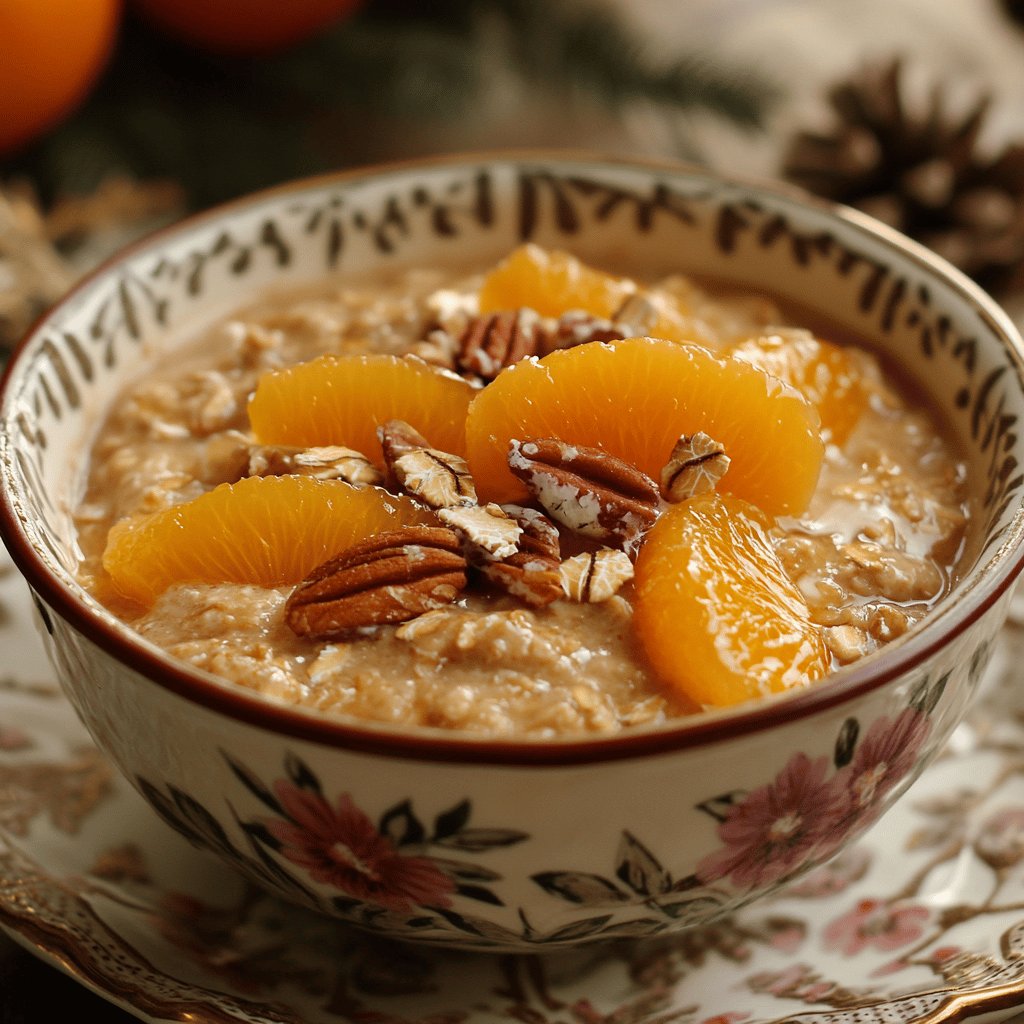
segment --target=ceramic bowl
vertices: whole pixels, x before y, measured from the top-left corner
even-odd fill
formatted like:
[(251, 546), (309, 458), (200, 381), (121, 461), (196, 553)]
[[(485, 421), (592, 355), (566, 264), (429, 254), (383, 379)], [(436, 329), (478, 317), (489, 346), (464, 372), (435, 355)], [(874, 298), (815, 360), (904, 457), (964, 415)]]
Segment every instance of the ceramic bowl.
[[(613, 937), (654, 935), (705, 923), (772, 890), (827, 858), (878, 819), (937, 753), (972, 700), (1022, 562), (1022, 342), (997, 306), (962, 276), (919, 247), (861, 216), (781, 188), (764, 187), (685, 168), (539, 154), (465, 157), (319, 178), (254, 196), (199, 216), (136, 246), (87, 279), (39, 324), (10, 363), (2, 396), (2, 527), (5, 541), (32, 591), (50, 653), (67, 694), (99, 745), (168, 824), (284, 898), (395, 936), (490, 951), (551, 948)], [(958, 584), (913, 633), (811, 689), (612, 738), (558, 742), (487, 742), (426, 731), (404, 733), (332, 719), (281, 705), (177, 663), (110, 616), (75, 582), (76, 539), (69, 513), (81, 486), (84, 449), (117, 389), (178, 340), (271, 289), (323, 278), (421, 265), (486, 266), (525, 239), (570, 250), (598, 266), (629, 266), (638, 277), (680, 270), (767, 292), (875, 345), (933, 404), (968, 463), (977, 495)]]

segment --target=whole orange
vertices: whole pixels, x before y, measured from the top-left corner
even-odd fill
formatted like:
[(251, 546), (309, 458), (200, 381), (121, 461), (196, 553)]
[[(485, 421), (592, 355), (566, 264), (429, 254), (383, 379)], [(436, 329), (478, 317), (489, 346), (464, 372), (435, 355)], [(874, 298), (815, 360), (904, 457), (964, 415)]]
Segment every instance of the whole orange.
[(70, 111), (82, 100), (101, 69), (112, 47), (121, 11), (121, 0), (1, 0), (0, 5), (0, 153), (10, 152), (39, 135)]
[(361, 0), (135, 0), (135, 5), (157, 25), (171, 34), (211, 51), (235, 55), (264, 54), (280, 50), (300, 41), (360, 6)]

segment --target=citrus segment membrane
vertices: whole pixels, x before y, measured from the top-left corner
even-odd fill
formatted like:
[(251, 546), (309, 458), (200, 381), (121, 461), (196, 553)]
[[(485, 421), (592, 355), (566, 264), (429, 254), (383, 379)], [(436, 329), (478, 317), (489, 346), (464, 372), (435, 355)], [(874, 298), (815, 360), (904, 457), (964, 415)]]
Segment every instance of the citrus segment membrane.
[(809, 621), (808, 607), (776, 555), (768, 538), (769, 518), (749, 503), (730, 496), (707, 494), (670, 508), (648, 532), (635, 565), (634, 628), (654, 672), (671, 688), (703, 706), (726, 706), (812, 683), (826, 675), (831, 664), (819, 628)]
[(124, 520), (112, 527), (102, 561), (119, 595), (148, 607), (169, 586), (182, 582), (251, 584), (272, 587), (297, 584), (321, 563), (371, 535), (409, 525), (438, 525), (433, 515), (409, 499), (372, 487), (356, 487), (338, 480), (324, 481), (306, 477), (248, 477), (234, 484), (224, 484), (186, 503), (142, 517)]
[(807, 507), (817, 481), (823, 455), (816, 411), (795, 389), (744, 361), (717, 357), (700, 346), (649, 338), (634, 338), (608, 343), (595, 342), (518, 363), (507, 369), (473, 399), (466, 423), (467, 458), (482, 501), (522, 501), (528, 493), (506, 464), (511, 440), (554, 437), (568, 443), (604, 449), (657, 480), (679, 436), (703, 431), (722, 444), (732, 463), (720, 487), (759, 506), (770, 514), (798, 514)]
[(746, 340), (732, 347), (729, 354), (781, 379), (799, 391), (819, 412), (823, 438), (841, 446), (845, 443), (864, 410), (868, 399), (863, 361), (853, 350), (817, 338), (808, 331), (783, 329), (774, 333)]
[(259, 443), (306, 447), (340, 445), (364, 453), (383, 468), (383, 460), (376, 428), (390, 420), (404, 420), (425, 436), (433, 447), (462, 455), (465, 449), (464, 427), (467, 410), (476, 389), (466, 381), (413, 358), (379, 354), (340, 356), (329, 354), (263, 375), (249, 404), (249, 421)]

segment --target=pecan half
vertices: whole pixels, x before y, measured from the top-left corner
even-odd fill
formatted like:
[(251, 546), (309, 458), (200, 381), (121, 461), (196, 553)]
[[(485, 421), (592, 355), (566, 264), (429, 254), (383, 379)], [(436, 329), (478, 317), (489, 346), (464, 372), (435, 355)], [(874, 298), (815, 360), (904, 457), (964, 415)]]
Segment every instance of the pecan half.
[(339, 479), (354, 485), (362, 484), (377, 485), (383, 482), (383, 476), (367, 457), (358, 451), (338, 446), (327, 446), (304, 448), (284, 446), (252, 446), (249, 452), (248, 473), (253, 476), (302, 475), (324, 480)]
[(567, 559), (561, 563), (560, 572), (561, 585), (567, 597), (578, 603), (600, 603), (613, 597), (625, 582), (633, 578), (634, 572), (632, 562), (624, 552), (605, 548), (594, 552), (585, 552)]
[(660, 476), (662, 492), (667, 499), (674, 502), (680, 502), (701, 493), (712, 491), (728, 469), (731, 461), (723, 446), (704, 432), (699, 431), (691, 435), (680, 435)]
[(658, 517), (660, 501), (657, 485), (644, 473), (620, 459), (600, 449), (572, 445), (552, 437), (522, 441), (512, 439), (507, 461), (512, 472), (525, 483), (534, 497), (553, 519), (582, 535), (631, 548)]
[(560, 572), (560, 552), (558, 531), (552, 522), (537, 510), (515, 505), (504, 505), (503, 510), (522, 530), (516, 551), (502, 560), (484, 560), (478, 567), (482, 575), (493, 584), (533, 606), (547, 605), (563, 596)]
[(338, 640), (369, 627), (410, 620), (425, 612), (452, 603), (466, 584), (466, 565), (458, 535), (445, 528), (411, 527), (374, 536), (320, 565), (290, 594), (284, 609), (285, 623), (298, 635), (317, 640)]
[(404, 421), (390, 420), (377, 429), (387, 464), (402, 490), (436, 509), (475, 505), (477, 501), (476, 490), (465, 460), (456, 455), (431, 448), (424, 437)]
[(493, 380), (501, 370), (526, 357), (538, 354), (544, 341), (539, 315), (531, 309), (521, 308), (514, 311), (504, 311), (473, 318), (463, 332), (455, 359), (457, 370), (474, 375), (486, 381)]

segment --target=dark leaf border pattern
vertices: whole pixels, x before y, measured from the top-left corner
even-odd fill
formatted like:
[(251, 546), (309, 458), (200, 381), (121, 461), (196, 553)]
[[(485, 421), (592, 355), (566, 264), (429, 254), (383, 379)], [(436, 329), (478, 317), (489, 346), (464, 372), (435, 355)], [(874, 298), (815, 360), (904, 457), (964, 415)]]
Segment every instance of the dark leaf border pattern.
[[(880, 332), (911, 331), (925, 359), (945, 355), (960, 375), (955, 396), (967, 432), (987, 462), (981, 507), (983, 526), (981, 553), (993, 549), (1009, 525), (1008, 512), (1020, 501), (1024, 480), (1016, 453), (1019, 418), (1010, 410), (1013, 369), (1006, 360), (982, 369), (977, 338), (958, 333), (949, 314), (935, 306), (928, 289), (827, 231), (802, 231), (784, 214), (752, 199), (735, 199), (698, 179), (687, 191), (652, 170), (648, 177), (572, 164), (563, 171), (527, 163), (443, 170), (398, 178), (394, 187), (370, 200), (362, 197), (358, 183), (302, 194), (267, 213), (255, 212), (218, 231), (197, 234), (206, 240), (186, 251), (156, 259), (140, 255), (88, 298), (88, 314), (77, 319), (75, 328), (56, 323), (42, 340), (15, 419), (18, 435), (13, 446), (17, 464), (43, 514), (41, 540), (59, 565), (66, 561), (49, 522), (60, 517), (42, 484), (48, 440), (47, 420), (59, 421), (82, 408), (84, 392), (118, 363), (121, 346), (136, 347), (155, 331), (171, 330), (191, 302), (206, 292), (212, 268), (240, 279), (258, 266), (287, 269), (314, 240), (325, 273), (342, 266), (357, 236), (387, 259), (417, 238), (458, 239), (495, 230), (510, 215), (520, 240), (574, 235), (615, 218), (627, 218), (640, 236), (668, 220), (690, 231), (706, 232), (726, 258), (751, 244), (800, 268), (824, 262), (839, 279), (856, 275), (859, 311), (875, 318)], [(512, 174), (512, 211), (502, 211), (496, 196), (497, 182)]]

